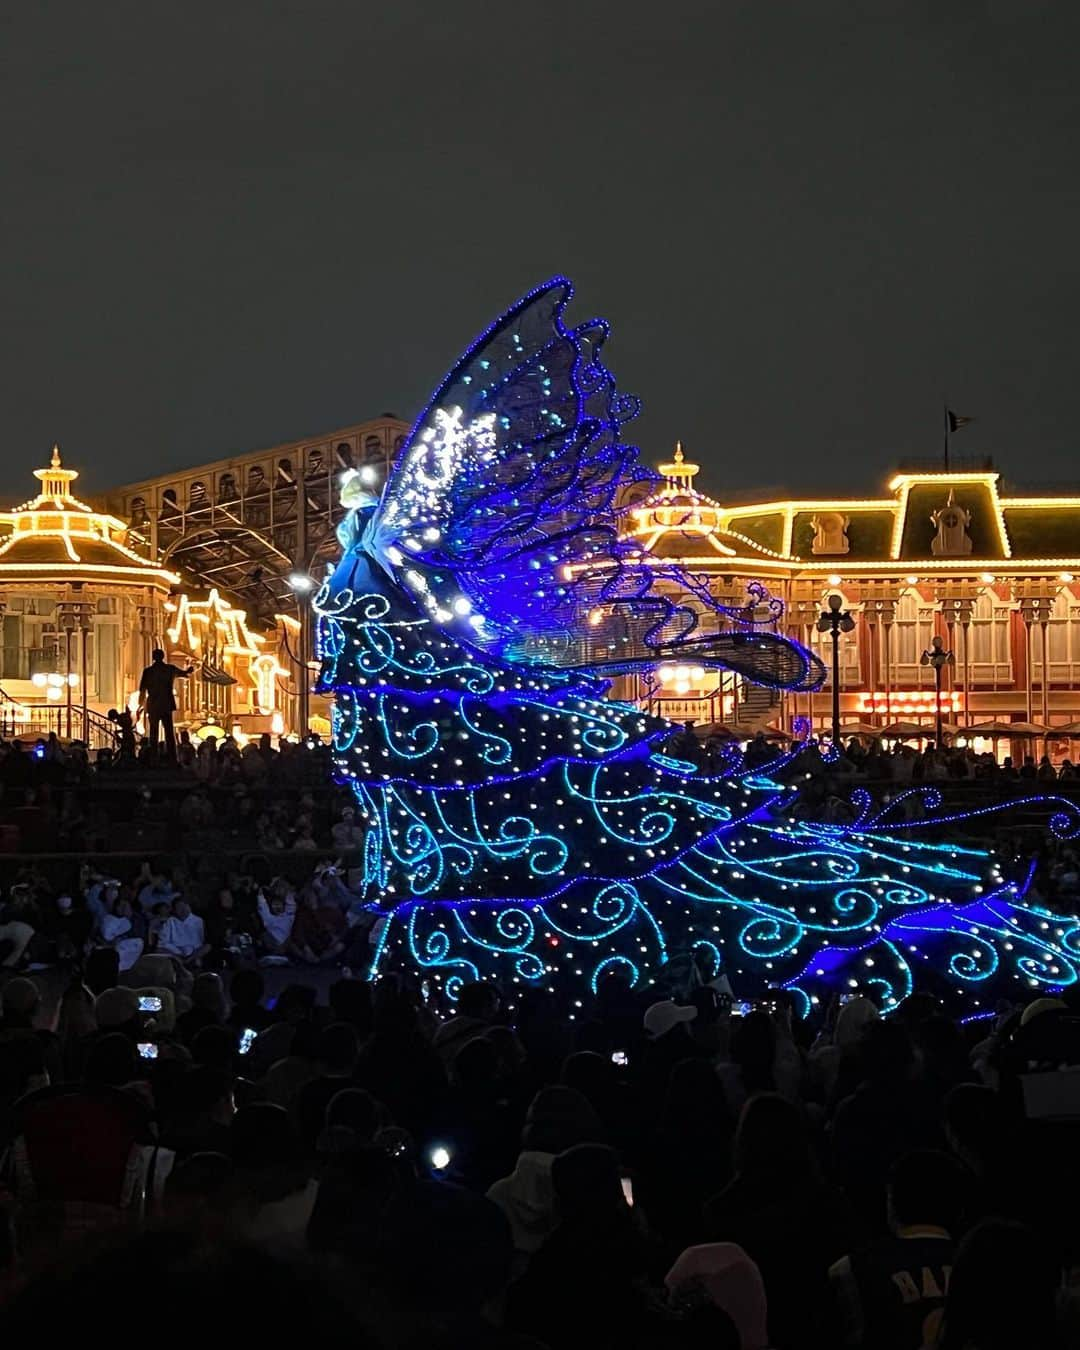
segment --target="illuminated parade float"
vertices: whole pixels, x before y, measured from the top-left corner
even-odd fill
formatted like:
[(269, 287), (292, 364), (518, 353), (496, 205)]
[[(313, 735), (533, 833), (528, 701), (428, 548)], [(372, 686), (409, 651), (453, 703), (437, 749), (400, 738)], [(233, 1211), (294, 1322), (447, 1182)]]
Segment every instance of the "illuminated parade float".
[[(671, 725), (607, 694), (612, 680), (653, 679), (657, 668), (689, 671), (683, 679), (733, 678), (790, 700), (811, 699), (825, 678), (821, 660), (789, 635), (783, 601), (758, 582), (743, 596), (718, 597), (691, 565), (644, 548), (634, 514), (658, 487), (621, 434), (638, 405), (618, 391), (599, 354), (608, 330), (599, 320), (568, 326), (569, 283), (559, 279), (531, 293), (482, 335), (445, 378), (401, 448), (377, 500), (357, 473), (346, 475), (340, 561), (316, 595), (322, 691), (335, 699), (333, 741), (337, 775), (352, 786), (365, 818), (365, 900), (383, 919), (373, 969), (416, 968), (452, 998), (463, 980), (496, 976), (508, 990), (559, 990), (573, 1007), (611, 971), (639, 986), (677, 987), (725, 973), (740, 996), (781, 984), (804, 1005), (856, 988), (873, 990), (888, 1011), (921, 982), (977, 1014), (1003, 991), (1055, 990), (1076, 981), (1080, 925), (1024, 902), (1028, 876), (1008, 874), (989, 851), (965, 840), (965, 819), (939, 806), (933, 789), (914, 789), (924, 819), (913, 828), (902, 792), (880, 808), (865, 794), (853, 793), (854, 825), (822, 825), (798, 808), (798, 743), (764, 769), (749, 769), (735, 744), (707, 771), (670, 748)], [(1070, 835), (1078, 821), (1069, 803), (1043, 800), (1049, 828)], [(760, 556), (778, 561), (787, 544), (780, 538)]]

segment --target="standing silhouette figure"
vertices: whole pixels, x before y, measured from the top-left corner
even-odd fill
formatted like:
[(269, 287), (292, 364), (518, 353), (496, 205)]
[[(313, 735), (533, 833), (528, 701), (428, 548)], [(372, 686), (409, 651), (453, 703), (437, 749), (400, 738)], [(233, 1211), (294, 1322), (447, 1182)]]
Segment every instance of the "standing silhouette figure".
[(156, 649), (152, 653), (152, 664), (143, 670), (139, 686), (140, 702), (140, 712), (145, 710), (148, 718), (148, 736), (151, 753), (157, 754), (159, 730), (163, 731), (167, 758), (176, 760), (176, 743), (173, 715), (177, 707), (173, 688), (176, 678), (191, 676), (194, 666), (185, 670), (165, 662), (164, 650)]

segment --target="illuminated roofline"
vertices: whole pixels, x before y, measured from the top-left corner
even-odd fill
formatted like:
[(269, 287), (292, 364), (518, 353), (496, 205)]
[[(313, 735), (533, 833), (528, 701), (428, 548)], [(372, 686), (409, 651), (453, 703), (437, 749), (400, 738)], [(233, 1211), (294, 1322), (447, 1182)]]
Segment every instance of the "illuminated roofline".
[(99, 574), (115, 574), (125, 577), (134, 577), (159, 581), (168, 586), (178, 585), (181, 580), (180, 575), (161, 568), (151, 567), (138, 568), (109, 564), (65, 563), (34, 563), (0, 562), (0, 572), (12, 573), (29, 572), (72, 574), (89, 577)]
[(911, 484), (924, 481), (940, 483), (980, 483), (992, 486), (996, 484), (1000, 477), (998, 471), (959, 472), (942, 471), (924, 473), (902, 472), (896, 474), (888, 481), (888, 487), (892, 490), (898, 489), (905, 483)]
[(1080, 496), (1072, 496), (1068, 497), (1042, 497), (1036, 498), (1022, 497), (999, 498), (1002, 508), (1028, 508), (1069, 506), (1074, 507), (1080, 507)]

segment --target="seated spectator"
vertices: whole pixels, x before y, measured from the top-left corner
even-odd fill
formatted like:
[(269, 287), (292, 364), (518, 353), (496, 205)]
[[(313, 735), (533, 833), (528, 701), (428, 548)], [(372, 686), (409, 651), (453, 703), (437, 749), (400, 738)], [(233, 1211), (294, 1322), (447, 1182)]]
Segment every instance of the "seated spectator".
[(962, 1083), (952, 1089), (944, 1098), (944, 1132), (948, 1148), (972, 1173), (974, 1192), (973, 1210), (975, 1214), (1018, 1217), (1020, 1212), (1016, 1182), (1019, 1181), (1013, 1132), (1000, 1095), (988, 1087), (974, 1083)]
[(297, 907), (295, 897), (287, 883), (279, 879), (271, 885), (269, 899), (260, 891), (258, 898), (258, 913), (263, 927), (259, 945), (265, 956), (284, 963), (291, 948), (291, 942)]
[(203, 921), (183, 898), (178, 898), (173, 905), (171, 915), (165, 919), (158, 934), (156, 951), (178, 959), (188, 965), (197, 966), (210, 949), (205, 940), (205, 929)]
[(732, 1178), (730, 1157), (734, 1122), (720, 1078), (709, 1061), (691, 1058), (677, 1065), (671, 1075), (660, 1125), (643, 1150), (639, 1149), (640, 1164), (635, 1180), (635, 1202), (645, 1213), (651, 1226), (677, 1251), (691, 1244), (701, 1231), (701, 1201), (720, 1192)]
[(849, 1246), (849, 1218), (840, 1196), (821, 1177), (804, 1120), (797, 1107), (775, 1094), (762, 1094), (750, 1099), (744, 1108), (735, 1137), (734, 1155), (735, 1177), (728, 1186), (705, 1205), (703, 1230), (709, 1242), (734, 1242), (758, 1265), (769, 1294), (770, 1334), (777, 1347), (800, 1346), (805, 1327), (806, 1310), (820, 1306), (826, 1294), (828, 1268)]
[(229, 986), (231, 1006), (227, 1019), (228, 1024), (238, 1032), (250, 1027), (259, 1033), (269, 1025), (271, 1015), (262, 1002), (265, 988), (262, 974), (258, 970), (240, 969), (232, 974)]
[(105, 889), (103, 897), (104, 910), (96, 921), (100, 941), (117, 952), (119, 970), (124, 971), (130, 970), (144, 953), (146, 926), (141, 914), (137, 918), (129, 899), (121, 894), (119, 888), (111, 887)]
[(335, 1023), (324, 1029), (318, 1037), (317, 1061), (320, 1072), (305, 1084), (298, 1095), (296, 1115), (301, 1142), (309, 1152), (313, 1152), (324, 1123), (327, 1107), (336, 1095), (351, 1084), (358, 1053), (358, 1040), (354, 1028), (346, 1023)]
[(1061, 1284), (1061, 1268), (1037, 1233), (1023, 1225), (1001, 1220), (986, 1220), (970, 1232), (959, 1246), (951, 1276), (938, 1345), (941, 1350), (1015, 1350), (1020, 1346), (1043, 1350), (1065, 1350), (1058, 1322), (1057, 1300)]
[[(837, 1096), (837, 1087), (855, 1076), (856, 1060), (864, 1027), (879, 1016), (877, 1006), (865, 996), (858, 996), (841, 1003), (836, 1000), (830, 1009), (825, 1027), (811, 1051), (810, 1060), (811, 1072), (819, 1078), (823, 1100), (830, 1105), (849, 1094), (843, 1090)], [(849, 1072), (843, 1071), (846, 1063)]]
[(234, 1111), (232, 1075), (219, 1068), (197, 1065), (182, 1073), (171, 1094), (171, 1108), (162, 1127), (162, 1144), (174, 1151), (179, 1162), (196, 1154), (227, 1152), (231, 1146), (230, 1124)]
[(446, 1073), (439, 1057), (423, 1034), (414, 1002), (394, 979), (383, 978), (375, 986), (373, 1033), (360, 1051), (355, 1076), (357, 1083), (386, 1105), (393, 1119), (416, 1139), (426, 1139), (447, 1091)]
[(598, 1346), (660, 1344), (673, 1319), (649, 1289), (647, 1248), (623, 1196), (617, 1153), (599, 1144), (580, 1144), (552, 1159), (550, 1177), (558, 1218), (533, 1255), (524, 1274), (510, 1290), (507, 1309), (507, 1324), (562, 1350), (593, 1350)]
[(365, 835), (363, 828), (356, 823), (354, 807), (347, 805), (340, 811), (340, 818), (333, 826), (331, 830), (331, 837), (334, 848), (344, 852), (359, 849), (363, 847)]
[(143, 869), (140, 874), (138, 896), (138, 904), (143, 914), (149, 916), (162, 904), (171, 904), (176, 892), (167, 876), (164, 872), (151, 870), (148, 864), (143, 864)]
[(206, 940), (211, 950), (214, 965), (226, 967), (252, 950), (258, 931), (258, 925), (253, 914), (244, 912), (238, 905), (230, 887), (221, 887), (212, 899), (205, 918)]
[(790, 1021), (785, 1028), (781, 1025), (790, 1016), (786, 1010), (773, 1014), (763, 1008), (756, 1008), (743, 1017), (732, 1018), (729, 1061), (720, 1065), (719, 1071), (732, 1115), (736, 1116), (746, 1101), (755, 1093), (779, 1091), (789, 1100), (797, 1100), (801, 1076), (801, 1060), (791, 1041)]
[(176, 1030), (182, 1041), (190, 1046), (196, 1034), (205, 1027), (212, 1025), (222, 1025), (226, 1014), (226, 1002), (224, 989), (220, 976), (212, 972), (202, 972), (195, 978), (191, 994), (192, 1006), (176, 1018)]
[(888, 1185), (888, 1217), (890, 1233), (844, 1257), (829, 1270), (837, 1311), (838, 1345), (855, 1347), (872, 1346), (876, 1350), (917, 1350), (935, 1344), (951, 1271), (955, 1247), (970, 1199), (971, 1177), (960, 1162), (946, 1154), (927, 1151), (907, 1155), (893, 1166)]
[(502, 1074), (498, 1051), (491, 1041), (481, 1036), (475, 1036), (460, 1048), (450, 1067), (450, 1091), (432, 1129), (432, 1137), (441, 1141), (453, 1151), (453, 1176), (467, 1187), (482, 1193), (513, 1168), (521, 1133), (521, 1118), (510, 1100)]
[[(25, 906), (21, 906), (16, 902), (0, 906), (0, 967), (8, 970), (16, 969), (22, 964), (24, 955), (35, 933), (35, 929)], [(15, 901), (15, 887), (11, 897)]]
[(434, 1034), (434, 1045), (444, 1063), (449, 1066), (463, 1045), (476, 1036), (481, 1034), (494, 1023), (499, 1011), (499, 993), (494, 985), (485, 981), (474, 981), (463, 984), (454, 1007), (454, 1015), (441, 1023)]
[(683, 1304), (702, 1297), (729, 1317), (734, 1325), (740, 1350), (765, 1350), (768, 1345), (766, 1293), (760, 1272), (752, 1260), (736, 1244), (717, 1243), (692, 1247), (684, 1251), (666, 1275), (665, 1284), (674, 1302)]
[(639, 1072), (646, 1104), (651, 1104), (651, 1113), (654, 1119), (658, 1118), (666, 1094), (668, 1082), (675, 1065), (699, 1054), (687, 1025), (694, 1021), (698, 1015), (696, 1007), (681, 1005), (670, 999), (652, 1004), (645, 1012), (643, 1022), (645, 1040)]
[(266, 1102), (244, 1106), (233, 1116), (230, 1126), (230, 1146), (240, 1198), (238, 1219), (248, 1240), (283, 1254), (300, 1249), (314, 1205), (317, 1188), (304, 1161), (300, 1140), (288, 1115), (281, 1107)]
[(297, 910), (288, 947), (290, 954), (306, 964), (330, 964), (340, 956), (345, 947), (346, 921), (339, 908), (331, 903), (322, 902), (314, 889), (309, 886), (303, 891)]
[(890, 1166), (904, 1154), (921, 1148), (938, 1147), (944, 1142), (932, 1102), (919, 1079), (913, 1045), (903, 1025), (884, 1020), (868, 1023), (860, 1040), (863, 1080), (856, 1090), (838, 1105), (833, 1124), (832, 1151), (835, 1173), (857, 1214), (870, 1224), (878, 1223), (883, 1212), (885, 1185)]
[(510, 1224), (513, 1245), (521, 1264), (536, 1251), (555, 1226), (557, 1219), (551, 1169), (556, 1155), (578, 1144), (602, 1142), (602, 1128), (593, 1110), (581, 1095), (565, 1087), (548, 1087), (537, 1094), (529, 1108), (522, 1137), (522, 1148), (512, 1172), (494, 1183), (487, 1191), (488, 1197), (502, 1210)]

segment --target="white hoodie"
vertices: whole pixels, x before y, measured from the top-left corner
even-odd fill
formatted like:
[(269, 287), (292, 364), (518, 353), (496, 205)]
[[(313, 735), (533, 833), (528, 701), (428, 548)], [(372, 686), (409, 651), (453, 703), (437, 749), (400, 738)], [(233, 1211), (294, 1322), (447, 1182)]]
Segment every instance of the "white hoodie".
[(284, 945), (291, 935), (297, 906), (294, 896), (290, 895), (286, 901), (284, 912), (277, 914), (271, 911), (264, 895), (260, 892), (258, 898), (258, 911), (263, 925), (271, 939), (279, 946)]

